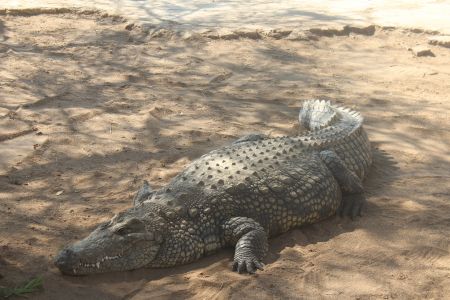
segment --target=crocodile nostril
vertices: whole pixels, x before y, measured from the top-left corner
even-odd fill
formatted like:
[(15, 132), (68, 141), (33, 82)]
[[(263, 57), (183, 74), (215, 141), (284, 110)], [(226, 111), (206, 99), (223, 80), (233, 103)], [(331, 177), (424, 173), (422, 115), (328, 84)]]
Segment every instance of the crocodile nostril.
[(73, 259), (74, 255), (74, 252), (70, 249), (64, 249), (58, 254), (54, 261), (56, 266), (60, 268), (65, 266), (69, 264)]

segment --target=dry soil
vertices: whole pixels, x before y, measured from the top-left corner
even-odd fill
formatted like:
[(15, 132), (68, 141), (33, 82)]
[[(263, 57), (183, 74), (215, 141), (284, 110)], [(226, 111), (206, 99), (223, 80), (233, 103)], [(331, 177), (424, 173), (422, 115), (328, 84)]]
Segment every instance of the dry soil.
[[(449, 140), (450, 48), (429, 46), (435, 57), (416, 57), (408, 48), (427, 44), (428, 33), (376, 27), (373, 33), (328, 36), (306, 33), (295, 39), (249, 35), (225, 36), (177, 35), (167, 31), (145, 31), (137, 26), (130, 26), (121, 19), (96, 15), (62, 15), (0, 16), (0, 285), (12, 286), (39, 274), (44, 280), (44, 289), (31, 295), (33, 299), (349, 299), (450, 299), (450, 167)], [(63, 277), (51, 263), (59, 248), (85, 235), (99, 223), (130, 206), (133, 194), (145, 178), (157, 189), (165, 184), (189, 163), (208, 151), (227, 144), (247, 133), (258, 132), (273, 136), (298, 134), (297, 116), (302, 99), (324, 98), (362, 111), (374, 154), (374, 165), (365, 183), (368, 203), (363, 217), (355, 221), (335, 217), (318, 224), (294, 230), (271, 241), (266, 269), (253, 277), (230, 272), (232, 249), (225, 250), (192, 264), (169, 269), (143, 270), (84, 277)]]

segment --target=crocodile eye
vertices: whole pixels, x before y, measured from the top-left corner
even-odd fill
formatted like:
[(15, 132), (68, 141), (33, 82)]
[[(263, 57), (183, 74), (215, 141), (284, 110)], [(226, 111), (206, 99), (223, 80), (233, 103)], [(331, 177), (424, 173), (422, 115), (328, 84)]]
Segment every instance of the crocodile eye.
[(141, 220), (135, 218), (131, 218), (124, 223), (120, 224), (114, 229), (114, 233), (120, 235), (124, 235), (128, 234), (133, 233), (145, 232), (145, 226)]
[(129, 229), (128, 229), (125, 227), (121, 227), (117, 229), (113, 232), (119, 235), (125, 235), (129, 233)]

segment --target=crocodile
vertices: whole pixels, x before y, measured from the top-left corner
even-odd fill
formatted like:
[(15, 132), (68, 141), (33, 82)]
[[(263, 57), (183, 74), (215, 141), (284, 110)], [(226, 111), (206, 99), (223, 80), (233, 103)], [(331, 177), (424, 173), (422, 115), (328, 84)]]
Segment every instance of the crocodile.
[(264, 268), (263, 260), (268, 251), (268, 238), (279, 235), (302, 225), (314, 223), (336, 214), (353, 218), (361, 215), (361, 209), (366, 202), (362, 182), (368, 173), (372, 162), (371, 146), (363, 126), (363, 118), (357, 111), (322, 100), (309, 100), (304, 102), (299, 114), (299, 122), (309, 131), (296, 136), (269, 137), (262, 134), (252, 134), (239, 139), (233, 143), (208, 153), (195, 160), (161, 189), (153, 190), (146, 180), (133, 199), (132, 207), (115, 215), (110, 221), (101, 224), (85, 238), (65, 248), (56, 256), (55, 264), (64, 275), (84, 275), (105, 272), (130, 270), (144, 267), (149, 268), (170, 267), (189, 263), (227, 246), (235, 247), (232, 269), (241, 273), (253, 273)]

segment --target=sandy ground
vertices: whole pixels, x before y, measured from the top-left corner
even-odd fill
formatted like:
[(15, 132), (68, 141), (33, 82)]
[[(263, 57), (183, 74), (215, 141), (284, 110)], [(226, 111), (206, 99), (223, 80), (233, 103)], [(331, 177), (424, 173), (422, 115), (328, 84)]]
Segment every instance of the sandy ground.
[(255, 29), (294, 28), (307, 29), (311, 27), (328, 26), (356, 25), (360, 26), (370, 24), (408, 28), (418, 28), (430, 30), (436, 30), (442, 33), (450, 34), (450, 24), (449, 20), (450, 0), (367, 0), (363, 1), (347, 0), (323, 0), (319, 1), (307, 0), (245, 0), (149, 0), (4, 0), (0, 0), (0, 9), (27, 9), (31, 12), (43, 8), (53, 9), (68, 8), (97, 9), (124, 16), (128, 19), (138, 20), (143, 23), (150, 24), (174, 25), (191, 30), (210, 28), (251, 28)]
[[(32, 299), (334, 299), (450, 299), (450, 182), (449, 129), (450, 49), (429, 45), (436, 57), (415, 57), (408, 48), (427, 43), (428, 34), (377, 28), (374, 34), (325, 37), (307, 33), (298, 41), (263, 37), (230, 39), (191, 36), (185, 39), (163, 32), (149, 34), (137, 27), (131, 28), (120, 19), (69, 15), (27, 17), (0, 16), (0, 105), (0, 273), (0, 285), (11, 286), (34, 276), (44, 276), (44, 290), (32, 295)], [(160, 188), (192, 160), (247, 133), (260, 132), (274, 136), (296, 134), (300, 129), (296, 120), (301, 101), (310, 98), (325, 98), (355, 108), (365, 116), (366, 128), (373, 145), (374, 165), (365, 184), (369, 203), (363, 217), (353, 222), (335, 217), (321, 223), (295, 230), (271, 241), (266, 269), (253, 277), (230, 272), (232, 250), (225, 250), (193, 264), (170, 269), (142, 270), (85, 277), (62, 277), (51, 262), (56, 252), (65, 245), (85, 235), (99, 222), (130, 206), (133, 194), (144, 178)]]

